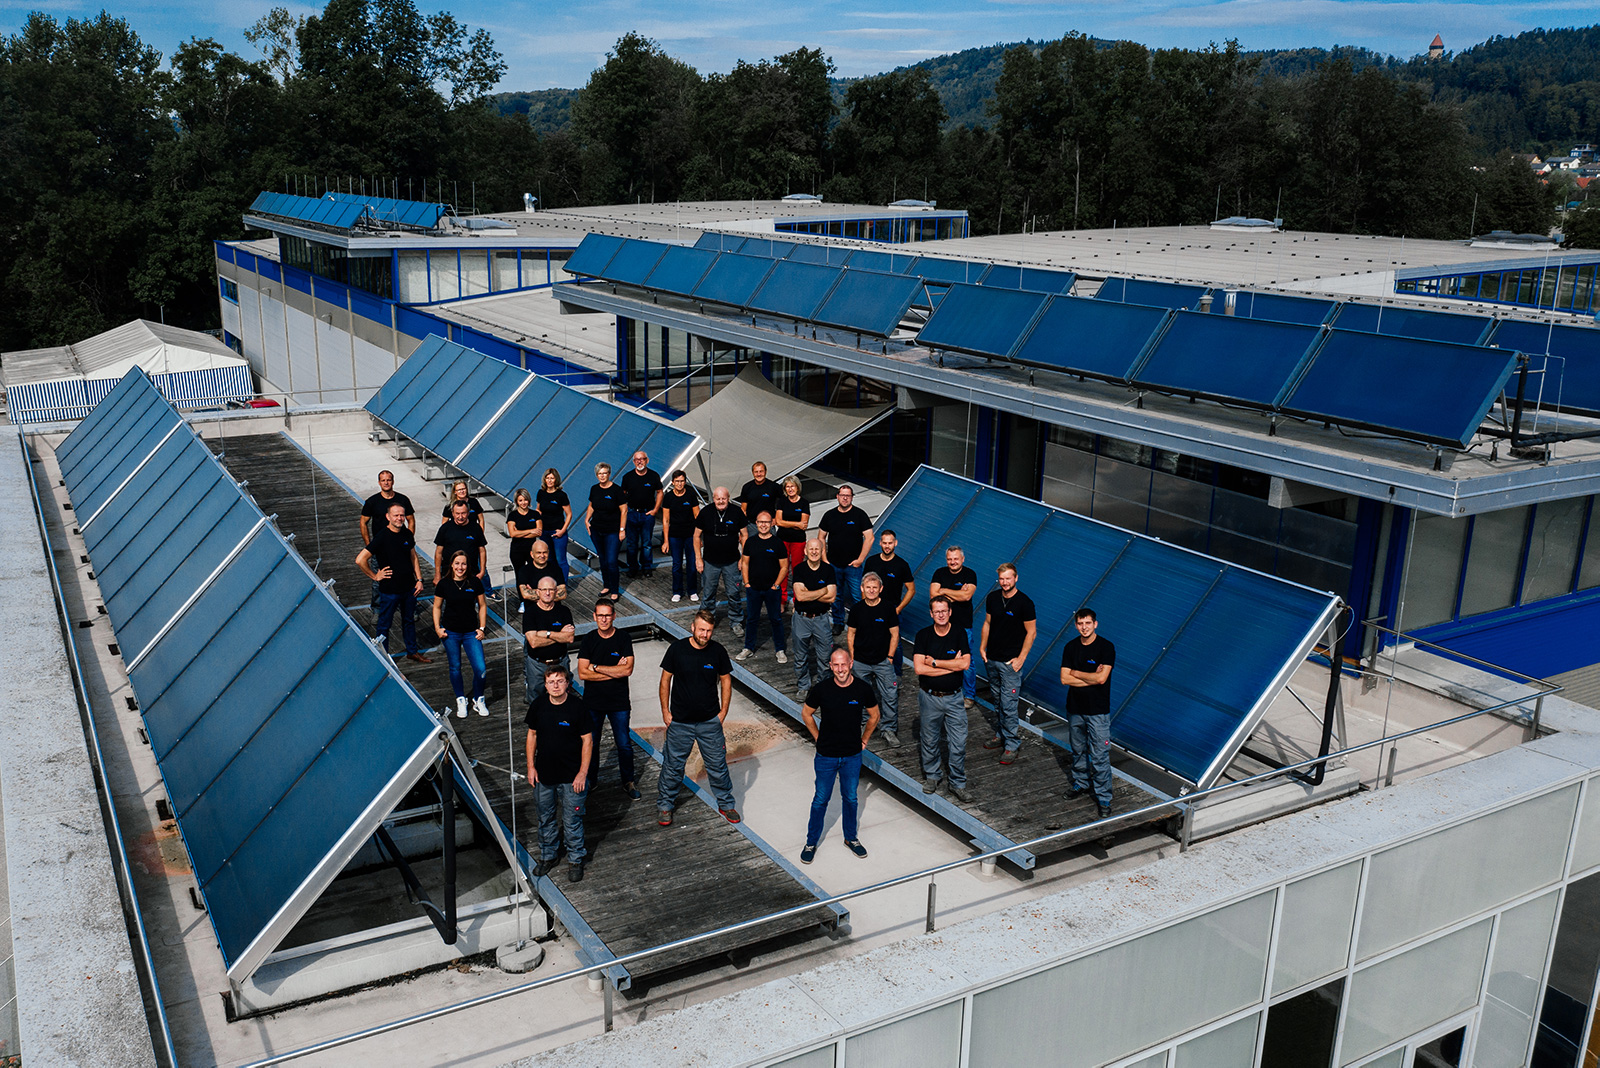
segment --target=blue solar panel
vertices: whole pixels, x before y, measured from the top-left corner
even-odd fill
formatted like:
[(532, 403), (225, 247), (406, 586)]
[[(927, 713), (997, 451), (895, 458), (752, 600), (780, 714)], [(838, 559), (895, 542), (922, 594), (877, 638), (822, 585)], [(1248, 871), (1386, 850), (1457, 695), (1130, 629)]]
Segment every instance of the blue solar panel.
[(1122, 381), (1170, 313), (1160, 308), (1099, 302), (1068, 296), (1053, 297), (1036, 324), (1013, 356), (1015, 360), (1053, 369)]
[(628, 239), (620, 246), (606, 265), (604, 270), (593, 272), (599, 277), (609, 281), (632, 285), (641, 285), (658, 263), (669, 246), (663, 243), (633, 239)]
[(56, 453), (59, 465), (70, 492), (77, 467), (83, 459), (99, 442), (120, 437), (120, 419), (129, 406), (148, 403), (148, 392), (139, 381), (139, 375), (128, 375), (117, 383), (57, 448)]
[(1333, 325), (1343, 331), (1360, 331), (1464, 345), (1480, 345), (1495, 321), (1485, 317), (1365, 304), (1346, 303), (1342, 305)]
[(1095, 295), (1095, 299), (1166, 308), (1195, 310), (1200, 299), (1207, 291), (1206, 287), (1117, 277), (1106, 279)]
[(419, 435), (420, 439), (435, 442), (429, 449), (453, 463), (495, 417), (521, 384), (528, 379), (529, 373), (500, 360), (490, 359), (484, 361), (473, 371), (460, 391), (460, 399), (452, 396), (448, 405), (441, 405), (436, 416), (428, 421)]
[[(441, 748), (436, 721), (261, 514), (188, 426), (179, 427), (107, 504), (102, 517), (84, 531), (108, 613), (124, 652), (152, 745), (230, 975), (245, 977), (305, 910)], [(134, 370), (68, 440), (63, 450), (83, 458), (101, 442), (132, 439), (153, 398), (164, 405), (147, 377)], [(409, 767), (412, 780), (384, 792)]]
[(946, 259), (924, 256), (918, 258), (908, 272), (922, 278), (926, 282), (938, 284), (980, 284), (991, 267), (988, 263)]
[(954, 285), (940, 302), (918, 335), (918, 343), (926, 347), (955, 350), (1002, 358), (1008, 356), (1050, 298), (1044, 294), (988, 288), (974, 285)]
[(852, 268), (871, 270), (885, 273), (908, 274), (918, 257), (915, 253), (884, 252), (870, 249), (857, 249), (851, 252), (846, 264)]
[(1526, 397), (1545, 405), (1600, 414), (1600, 328), (1506, 320), (1501, 322), (1492, 337), (1493, 344), (1501, 349), (1518, 351), (1531, 355), (1530, 371), (1544, 371), (1542, 376), (1530, 374)]
[[(1102, 635), (1117, 647), (1117, 661), (1111, 677), (1112, 739), (1122, 748), (1203, 788), (1215, 781), (1247, 739), (1267, 707), (1334, 617), (1339, 599), (979, 484), (924, 466), (902, 488), (876, 524), (895, 529), (903, 545), (929, 546), (915, 573), (922, 584), (943, 561), (943, 547), (953, 541), (962, 545), (983, 589), (992, 583), (995, 562), (1012, 559), (1019, 566), (1019, 585), (1039, 608), (1038, 637), (1023, 673), (1026, 698), (1061, 712), (1065, 695), (1059, 679), (1061, 649), (1077, 637), (1071, 616), (1083, 604), (1096, 609)], [(903, 632), (912, 635), (929, 621), (920, 597), (902, 617)]]
[(624, 243), (625, 239), (608, 235), (590, 233), (585, 236), (579, 246), (565, 262), (562, 268), (570, 274), (589, 276), (603, 276), (605, 269), (612, 258)]
[(983, 278), (982, 284), (989, 287), (1026, 290), (1056, 294), (1068, 294), (1077, 276), (1072, 272), (1011, 265), (995, 264)]
[(835, 289), (815, 312), (814, 318), (817, 322), (882, 337), (892, 334), (909, 309), (920, 288), (916, 278), (849, 268), (844, 270)]
[(453, 351), (447, 351), (448, 341), (437, 335), (431, 335), (419, 343), (404, 362), (390, 376), (365, 406), (370, 413), (387, 421), (390, 416), (399, 414), (395, 407), (401, 397), (418, 378), (435, 375), (455, 357)]
[[(1247, 318), (1308, 325), (1320, 325), (1326, 322), (1339, 306), (1337, 302), (1277, 294), (1242, 291), (1235, 296), (1235, 316)], [(1214, 304), (1211, 314), (1221, 314), (1223, 309)]]
[(746, 237), (734, 250), (741, 254), (771, 259), (783, 258), (797, 246), (796, 242), (766, 237)]
[(670, 246), (643, 283), (648, 288), (685, 296), (690, 295), (717, 257), (717, 253), (709, 249), (696, 247)]
[(1315, 327), (1180, 311), (1149, 356), (1133, 376), (1134, 383), (1156, 390), (1246, 403), (1270, 409), (1278, 404), (1286, 387), (1294, 381), (1322, 333)]
[(746, 308), (809, 321), (837, 283), (843, 272), (843, 268), (786, 260), (774, 262), (772, 270), (762, 285), (746, 302)]
[(813, 263), (837, 267), (845, 266), (853, 250), (825, 244), (800, 243), (795, 245), (784, 258), (793, 261)]
[(1515, 356), (1507, 351), (1337, 330), (1333, 330), (1281, 407), (1286, 411), (1358, 427), (1398, 432), (1430, 442), (1464, 447), (1476, 432), (1514, 369)]
[(436, 357), (430, 358), (430, 365), (425, 372), (416, 376), (381, 418), (400, 433), (426, 446), (433, 440), (420, 437), (424, 427), (445, 400), (464, 387), (469, 376), (478, 367), (478, 361), (462, 346), (447, 341), (440, 349)]
[(746, 235), (734, 235), (715, 232), (703, 232), (695, 243), (694, 247), (714, 251), (737, 251), (738, 247), (746, 240)]
[(699, 300), (743, 308), (774, 267), (774, 261), (768, 258), (723, 252), (711, 266), (696, 287), (692, 295)]

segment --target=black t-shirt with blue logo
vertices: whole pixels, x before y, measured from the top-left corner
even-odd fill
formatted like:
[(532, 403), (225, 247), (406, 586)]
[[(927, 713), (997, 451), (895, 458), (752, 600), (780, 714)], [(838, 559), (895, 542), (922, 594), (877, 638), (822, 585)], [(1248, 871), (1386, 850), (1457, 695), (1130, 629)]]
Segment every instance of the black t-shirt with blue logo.
[(583, 736), (593, 732), (592, 718), (579, 695), (570, 691), (559, 705), (551, 701), (548, 693), (542, 693), (529, 707), (525, 725), (536, 735), (534, 761), (535, 769), (543, 785), (553, 785), (573, 782), (581, 767)]
[(748, 558), (748, 586), (756, 591), (770, 590), (777, 581), (780, 572), (787, 561), (787, 551), (782, 541), (774, 535), (770, 534), (766, 537), (759, 536), (747, 538), (743, 551)]
[(819, 733), (816, 742), (818, 756), (837, 758), (852, 756), (862, 752), (861, 737), (867, 710), (877, 705), (875, 690), (865, 681), (853, 677), (848, 685), (841, 687), (831, 676), (814, 685), (806, 695), (803, 703), (817, 711)]
[(1025, 623), (1036, 620), (1035, 605), (1027, 595), (1016, 589), (1008, 599), (998, 589), (989, 593), (985, 602), (985, 610), (988, 618), (989, 634), (986, 649), (989, 661), (1010, 661), (1021, 652), (1026, 636)]
[[(1091, 672), (1115, 663), (1115, 649), (1110, 641), (1097, 635), (1087, 646), (1078, 638), (1070, 639), (1063, 648), (1062, 668)], [(1110, 714), (1110, 691), (1109, 677), (1105, 684), (1067, 687), (1066, 713), (1078, 715)]]
[(696, 648), (690, 638), (682, 638), (673, 643), (664, 654), (660, 668), (672, 675), (669, 709), (673, 719), (688, 723), (706, 722), (718, 716), (721, 710), (720, 680), (722, 676), (731, 674), (731, 664), (724, 646), (712, 639), (703, 649)]

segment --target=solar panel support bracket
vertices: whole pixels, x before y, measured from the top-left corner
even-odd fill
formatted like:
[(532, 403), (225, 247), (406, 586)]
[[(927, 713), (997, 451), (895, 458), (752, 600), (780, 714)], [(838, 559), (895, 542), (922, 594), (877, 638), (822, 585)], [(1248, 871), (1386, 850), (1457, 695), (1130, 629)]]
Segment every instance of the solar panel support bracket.
[(431, 899), (384, 826), (380, 824), (373, 836), (382, 853), (387, 853), (404, 882), (411, 897), (433, 924), (446, 944), (455, 946), (457, 938), (456, 850), (453, 774), (448, 770), (448, 759), (444, 766), (436, 767), (436, 778), (441, 804), (444, 880), (444, 904), (442, 908)]

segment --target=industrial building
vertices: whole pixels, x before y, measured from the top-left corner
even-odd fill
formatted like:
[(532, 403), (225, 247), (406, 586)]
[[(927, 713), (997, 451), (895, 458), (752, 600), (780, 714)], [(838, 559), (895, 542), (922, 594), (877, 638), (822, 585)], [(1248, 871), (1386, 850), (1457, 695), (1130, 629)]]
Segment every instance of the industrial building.
[[(1428, 292), (1413, 279), (1522, 271), (1518, 254), (1452, 244), (1204, 227), (970, 238), (960, 212), (803, 203), (644, 205), (458, 219), (438, 206), (262, 195), (245, 221), (272, 236), (216, 245), (225, 338), (283, 410), (182, 414), (136, 371), (85, 418), (35, 426), (4, 464), (16, 578), (31, 584), (29, 625), (63, 634), (40, 677), (55, 716), (9, 715), (12, 747), (84, 743), (64, 767), (1, 763), (12, 913), (45, 898), (20, 795), (107, 825), (104, 850), (78, 874), (106, 971), (69, 964), (96, 992), (101, 1041), (124, 1063), (428, 1062), (953, 1065), (1575, 1065), (1595, 1050), (1600, 866), (1600, 329), (1574, 306), (1585, 263), (1551, 260), (1555, 307)], [(725, 825), (707, 796), (666, 832), (654, 823), (656, 644), (686, 633), (662, 574), (625, 583), (618, 619), (648, 652), (633, 685), (643, 803), (597, 787), (591, 810), (600, 850), (582, 885), (530, 878), (531, 799), (514, 778), (520, 694), (513, 598), (501, 595), (490, 650), (494, 718), (449, 719), (442, 664), (391, 662), (373, 642), (354, 515), (380, 466), (416, 501), (420, 537), (451, 479), (465, 477), (490, 508), (491, 573), (508, 559), (495, 508), (552, 466), (582, 495), (595, 460), (621, 465), (635, 448), (709, 489), (759, 460), (801, 477), (816, 520), (841, 481), (899, 541), (921, 589), (954, 541), (981, 577), (1011, 559), (1040, 609), (1039, 640), (1023, 674), (1027, 743), (1012, 767), (970, 745), (974, 801), (921, 791), (915, 757), (874, 740), (862, 762), (868, 859), (796, 864), (811, 764), (792, 675), (766, 652), (738, 665), (730, 741), (745, 823)], [(1109, 821), (1062, 794), (1067, 747), (1054, 664), (1085, 601), (1120, 648), (1113, 693), (1118, 802)], [(69, 1049), (39, 992), (62, 967), (42, 950), (62, 908), (12, 932), (21, 1049)], [(576, 529), (570, 603), (581, 622), (600, 587)], [(494, 947), (534, 939), (546, 960), (526, 975), (495, 968)], [(927, 622), (919, 597), (902, 626)]]

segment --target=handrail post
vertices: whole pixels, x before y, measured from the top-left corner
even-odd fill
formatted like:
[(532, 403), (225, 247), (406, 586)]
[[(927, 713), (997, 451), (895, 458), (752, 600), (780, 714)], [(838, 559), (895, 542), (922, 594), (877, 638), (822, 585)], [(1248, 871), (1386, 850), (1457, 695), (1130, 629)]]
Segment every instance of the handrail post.
[(934, 877), (930, 876), (927, 905), (925, 932), (930, 933), (935, 932), (935, 918), (937, 885)]
[(1538, 739), (1542, 714), (1542, 706), (1546, 693), (1542, 691), (1536, 697), (1527, 740), (1532, 741)]

